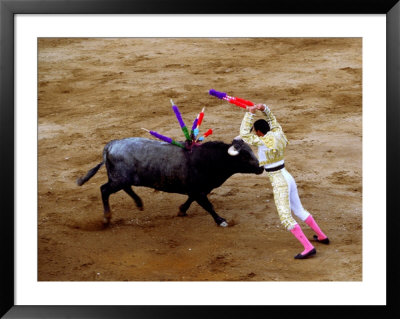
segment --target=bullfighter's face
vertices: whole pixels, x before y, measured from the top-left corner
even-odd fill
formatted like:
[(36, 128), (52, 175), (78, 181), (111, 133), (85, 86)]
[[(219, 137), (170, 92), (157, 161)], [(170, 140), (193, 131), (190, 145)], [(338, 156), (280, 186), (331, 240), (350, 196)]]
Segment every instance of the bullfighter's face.
[(264, 134), (259, 130), (257, 130), (255, 131), (257, 136), (261, 137), (265, 135), (266, 134)]

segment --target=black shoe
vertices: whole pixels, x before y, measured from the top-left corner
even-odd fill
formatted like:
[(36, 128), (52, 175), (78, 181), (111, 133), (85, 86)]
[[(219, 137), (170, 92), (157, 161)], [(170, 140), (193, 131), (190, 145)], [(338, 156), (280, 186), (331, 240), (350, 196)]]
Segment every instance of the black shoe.
[(315, 235), (314, 236), (313, 235), (314, 241), (316, 241), (320, 243), (327, 244), (331, 243), (330, 242), (328, 237), (324, 239), (320, 240), (319, 240), (317, 235)]
[(311, 256), (316, 254), (316, 249), (314, 248), (307, 253), (303, 255), (300, 253), (293, 258), (297, 259), (305, 259)]

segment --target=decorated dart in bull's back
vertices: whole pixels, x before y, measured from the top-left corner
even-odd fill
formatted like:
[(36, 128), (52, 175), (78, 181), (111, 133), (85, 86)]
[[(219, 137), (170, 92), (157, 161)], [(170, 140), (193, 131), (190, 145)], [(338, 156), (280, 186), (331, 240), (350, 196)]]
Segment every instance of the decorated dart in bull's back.
[(169, 137), (163, 135), (157, 132), (143, 128), (142, 129), (146, 131), (155, 137), (161, 140), (162, 141), (178, 146), (182, 148), (186, 148), (185, 147), (182, 143), (176, 141)]
[(207, 130), (203, 135), (203, 136), (197, 138), (196, 141), (196, 142), (199, 141), (201, 142), (204, 141), (205, 138), (213, 133), (213, 130), (211, 129)]
[(170, 101), (172, 105), (173, 110), (176, 116), (180, 126), (182, 130), (187, 141), (191, 141), (192, 140), (190, 136), (187, 128), (183, 120), (179, 110), (178, 108), (171, 99)]
[(188, 130), (183, 120), (180, 112), (178, 108), (175, 103), (171, 100), (172, 107), (181, 128), (185, 136), (186, 140), (185, 145), (169, 137), (163, 135), (155, 131), (149, 130), (141, 128), (160, 140), (180, 147), (186, 149), (184, 148), (191, 149), (191, 145), (197, 145), (197, 141), (201, 142), (208, 136), (212, 134), (212, 129), (210, 129), (206, 132), (200, 137), (198, 137), (199, 132), (199, 128), (202, 122), (204, 115), (204, 107), (193, 122), (190, 136)]
[(196, 138), (199, 133), (199, 128), (201, 124), (204, 117), (204, 113), (205, 107), (203, 107), (202, 111), (199, 113), (195, 120), (193, 124), (192, 131), (193, 137)]

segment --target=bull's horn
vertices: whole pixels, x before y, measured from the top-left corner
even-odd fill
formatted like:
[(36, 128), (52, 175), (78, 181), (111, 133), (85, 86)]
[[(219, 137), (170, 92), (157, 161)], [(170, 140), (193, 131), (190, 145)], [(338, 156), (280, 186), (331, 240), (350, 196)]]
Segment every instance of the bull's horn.
[(242, 139), (240, 135), (239, 135), (235, 137), (234, 140), (241, 140)]
[(239, 150), (238, 152), (233, 145), (228, 149), (228, 154), (232, 156), (237, 156), (239, 154)]

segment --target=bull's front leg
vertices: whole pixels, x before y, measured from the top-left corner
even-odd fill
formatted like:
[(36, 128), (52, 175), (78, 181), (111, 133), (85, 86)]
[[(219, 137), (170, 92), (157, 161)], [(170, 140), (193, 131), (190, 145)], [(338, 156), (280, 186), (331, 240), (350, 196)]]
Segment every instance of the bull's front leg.
[(186, 202), (179, 207), (179, 209), (178, 216), (182, 217), (187, 216), (187, 213), (186, 213), (192, 203), (195, 199), (193, 197), (189, 196)]
[(214, 219), (217, 224), (218, 225), (222, 227), (226, 227), (229, 225), (228, 224), (225, 219), (219, 216), (215, 211), (210, 201), (208, 200), (207, 195), (203, 194), (196, 196), (196, 202), (208, 212)]

